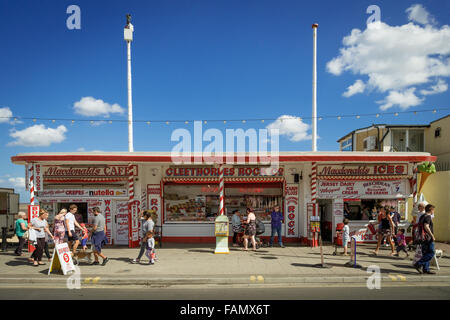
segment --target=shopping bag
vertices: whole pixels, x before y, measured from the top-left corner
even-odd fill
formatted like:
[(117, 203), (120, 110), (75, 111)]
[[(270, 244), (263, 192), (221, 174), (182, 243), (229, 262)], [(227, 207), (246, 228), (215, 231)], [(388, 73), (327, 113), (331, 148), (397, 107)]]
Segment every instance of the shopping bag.
[(29, 229), (28, 232), (28, 240), (31, 242), (35, 242), (37, 240), (36, 235), (36, 230), (34, 229)]
[(413, 265), (415, 265), (420, 259), (421, 261), (422, 255), (422, 247), (421, 245), (417, 245), (417, 246), (415, 254), (413, 261)]

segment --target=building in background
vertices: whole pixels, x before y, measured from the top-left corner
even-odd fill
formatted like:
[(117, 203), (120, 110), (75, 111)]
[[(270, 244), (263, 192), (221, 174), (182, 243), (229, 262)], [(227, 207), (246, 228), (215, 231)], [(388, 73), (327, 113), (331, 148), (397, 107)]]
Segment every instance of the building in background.
[(374, 151), (389, 152), (427, 152), (437, 157), (436, 166), (437, 171), (446, 171), (450, 170), (450, 134), (450, 114), (429, 124), (417, 125), (403, 125), (373, 124), (372, 126), (354, 130), (344, 136), (337, 141), (340, 145), (340, 151), (366, 151), (370, 152)]
[[(427, 152), (437, 157), (435, 164), (437, 173), (431, 175), (424, 185), (422, 191), (426, 201), (436, 206), (435, 231), (436, 238), (440, 241), (450, 241), (450, 114), (428, 124), (420, 125), (399, 125), (375, 124), (369, 127), (354, 130), (338, 140), (341, 151), (365, 151), (370, 152), (375, 151), (394, 152)], [(409, 198), (408, 205), (409, 210), (413, 208), (412, 200)]]

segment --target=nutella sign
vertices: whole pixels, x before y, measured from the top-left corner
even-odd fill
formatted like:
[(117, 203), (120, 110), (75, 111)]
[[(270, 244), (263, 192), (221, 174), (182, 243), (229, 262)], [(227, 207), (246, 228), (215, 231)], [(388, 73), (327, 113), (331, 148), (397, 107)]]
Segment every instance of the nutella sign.
[(364, 165), (318, 165), (317, 176), (339, 176), (343, 177), (348, 176), (375, 176), (396, 175), (400, 176), (408, 174), (408, 164), (366, 164)]

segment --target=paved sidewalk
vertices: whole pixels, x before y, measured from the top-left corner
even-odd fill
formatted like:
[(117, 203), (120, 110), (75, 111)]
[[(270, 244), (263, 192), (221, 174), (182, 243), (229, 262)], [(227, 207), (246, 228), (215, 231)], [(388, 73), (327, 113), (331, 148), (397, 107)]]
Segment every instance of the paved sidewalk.
[[(320, 264), (320, 248), (290, 245), (285, 248), (274, 247), (245, 252), (240, 248), (230, 247), (230, 254), (214, 254), (214, 244), (164, 244), (163, 248), (157, 250), (158, 261), (153, 265), (148, 265), (146, 259), (137, 265), (129, 263), (131, 259), (137, 256), (140, 248), (132, 249), (124, 247), (105, 248), (103, 253), (111, 259), (106, 266), (92, 266), (80, 260), (81, 282), (86, 283), (136, 285), (166, 285), (199, 284), (282, 284), (289, 285), (301, 283), (342, 283), (347, 282), (364, 283), (371, 274), (367, 272), (367, 268), (374, 265), (379, 267), (384, 281), (413, 282), (439, 282), (450, 285), (450, 245), (437, 242), (436, 247), (444, 251), (444, 256), (439, 260), (440, 270), (433, 268), (437, 275), (419, 275), (412, 265), (412, 251), (409, 258), (390, 257), (390, 248), (382, 247), (378, 256), (373, 256), (374, 244), (358, 245), (357, 261), (363, 269), (348, 268), (344, 265), (350, 258), (339, 255), (333, 256), (334, 247), (330, 245), (324, 247), (324, 260), (331, 268), (318, 268), (313, 265)], [(69, 277), (56, 273), (47, 276), (49, 265), (44, 254), (45, 266), (33, 267), (27, 260), (28, 254), (19, 258), (13, 254), (14, 248), (9, 247), (8, 252), (0, 252), (0, 286), (7, 284), (56, 283), (65, 284)]]

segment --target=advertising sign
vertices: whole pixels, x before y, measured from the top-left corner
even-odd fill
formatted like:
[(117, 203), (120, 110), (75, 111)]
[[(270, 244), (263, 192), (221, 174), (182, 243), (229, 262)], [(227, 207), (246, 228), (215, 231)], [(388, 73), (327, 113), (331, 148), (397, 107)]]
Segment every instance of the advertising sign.
[(35, 191), (39, 192), (43, 190), (43, 181), (42, 166), (39, 164), (34, 164), (34, 187)]
[(354, 165), (356, 164), (348, 165), (344, 165), (333, 164), (329, 165), (317, 165), (317, 176), (340, 176), (344, 177), (351, 176), (380, 176), (393, 175), (404, 176), (408, 174), (408, 164), (374, 164)]
[[(28, 223), (30, 224), (32, 219), (36, 218), (39, 216), (40, 206), (38, 205), (28, 205)], [(35, 249), (35, 248), (30, 242), (32, 241), (28, 241), (28, 250), (30, 253), (34, 251)]]
[(318, 198), (324, 199), (345, 198), (353, 198), (368, 197), (376, 198), (391, 197), (389, 198), (403, 197), (406, 193), (405, 180), (383, 181), (342, 181), (322, 180), (318, 180)]
[(68, 272), (75, 271), (75, 269), (72, 258), (70, 250), (67, 243), (62, 243), (60, 244), (56, 244), (54, 249), (52, 258), (48, 274), (49, 276), (52, 271), (58, 270), (62, 270), (65, 276)]
[(101, 198), (126, 198), (128, 195), (127, 189), (120, 189), (103, 188), (99, 189), (57, 189), (47, 190), (39, 192), (39, 198), (52, 198), (56, 197), (71, 198), (75, 197), (80, 198), (98, 197)]
[(299, 235), (298, 226), (298, 222), (297, 222), (299, 214), (299, 189), (298, 184), (287, 184), (286, 187), (285, 213), (287, 216), (285, 220), (286, 224), (285, 231), (286, 229), (286, 237), (298, 237)]
[(116, 201), (116, 209), (115, 218), (116, 216), (115, 244), (122, 245), (128, 245), (128, 234), (129, 230), (128, 223), (128, 202), (126, 201)]
[(147, 187), (147, 202), (148, 200), (147, 208), (150, 210), (155, 210), (157, 215), (158, 215), (158, 220), (157, 225), (161, 225), (161, 188), (159, 184), (148, 184)]

